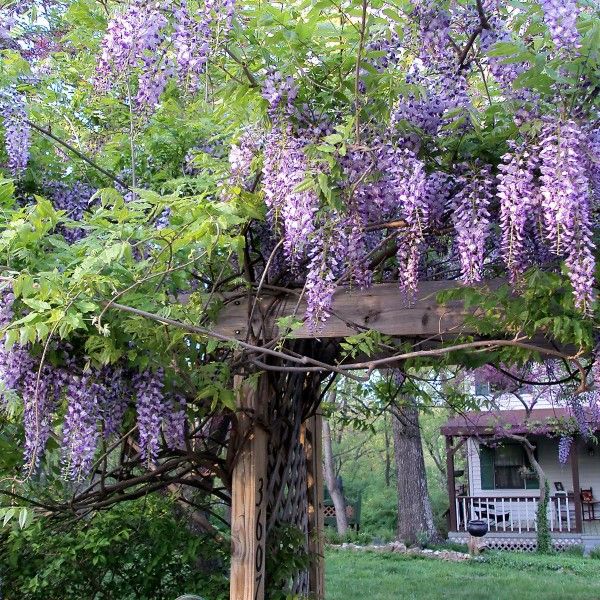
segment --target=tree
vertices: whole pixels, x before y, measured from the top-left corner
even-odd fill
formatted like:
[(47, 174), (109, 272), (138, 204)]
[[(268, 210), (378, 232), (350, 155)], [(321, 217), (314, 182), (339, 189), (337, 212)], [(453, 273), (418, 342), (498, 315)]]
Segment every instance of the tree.
[[(598, 12), (588, 2), (569, 0), (566, 6), (527, 0), (517, 6), (479, 0), (448, 9), (445, 2), (400, 4), (370, 0), (270, 3), (258, 0), (93, 2), (87, 0), (5, 2), (0, 61), (0, 103), (4, 142), (0, 188), (0, 249), (3, 347), (0, 359), (5, 424), (22, 443), (24, 470), (15, 467), (0, 489), (14, 503), (35, 502), (38, 510), (81, 515), (173, 486), (191, 488), (206, 512), (231, 501), (231, 473), (246, 437), (239, 423), (281, 431), (291, 405), (301, 421), (317, 409), (320, 382), (334, 373), (364, 381), (356, 372), (401, 365), (407, 371), (433, 365), (519, 364), (549, 356), (566, 361), (579, 381), (578, 393), (591, 386), (586, 373), (596, 344), (595, 252), (598, 182)], [(443, 329), (430, 339), (391, 339), (377, 330), (377, 307), (353, 326), (357, 334), (330, 343), (318, 335), (334, 312), (335, 289), (398, 282), (400, 303), (416, 301), (420, 279), (465, 283), (439, 298), (479, 309), (467, 319), (470, 335)], [(241, 414), (235, 399), (239, 380), (267, 382), (278, 404), (265, 416)], [(223, 306), (248, 301), (244, 324), (224, 334), (215, 323)], [(272, 320), (282, 296), (297, 308)], [(312, 335), (310, 342), (293, 339), (301, 319)], [(508, 278), (500, 287), (482, 285), (482, 279), (501, 273)], [(266, 308), (261, 299), (273, 295), (274, 304)]]
[(337, 531), (339, 535), (344, 535), (348, 528), (348, 522), (346, 512), (346, 506), (343, 492), (339, 485), (335, 470), (330, 426), (327, 419), (323, 419), (323, 453), (325, 482), (335, 508)]
[(439, 537), (434, 524), (433, 515), (428, 489), (419, 419), (419, 410), (415, 405), (411, 406), (410, 401), (404, 405), (395, 406), (391, 409), (394, 440), (397, 486), (398, 494), (398, 538), (408, 543), (422, 542), (424, 537), (426, 541), (435, 541)]

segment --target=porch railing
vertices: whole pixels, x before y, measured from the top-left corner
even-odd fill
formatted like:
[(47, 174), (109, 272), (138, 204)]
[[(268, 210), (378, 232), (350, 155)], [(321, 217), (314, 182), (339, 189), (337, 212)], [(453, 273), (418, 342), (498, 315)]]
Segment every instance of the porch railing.
[[(539, 498), (535, 497), (463, 496), (458, 496), (455, 501), (457, 531), (466, 531), (468, 521), (474, 519), (481, 519), (487, 521), (490, 532), (522, 533), (537, 531), (537, 513)], [(575, 512), (575, 504), (573, 498), (565, 495), (555, 495), (550, 497), (548, 508), (548, 519), (551, 532), (577, 532)]]

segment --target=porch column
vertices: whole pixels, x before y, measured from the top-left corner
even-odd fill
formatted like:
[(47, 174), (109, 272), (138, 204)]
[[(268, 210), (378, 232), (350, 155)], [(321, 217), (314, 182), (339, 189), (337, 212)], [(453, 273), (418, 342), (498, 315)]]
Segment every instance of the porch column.
[(571, 470), (572, 470), (573, 497), (575, 512), (575, 518), (576, 532), (582, 533), (583, 527), (582, 507), (580, 493), (579, 464), (579, 438), (576, 436), (573, 442), (570, 453)]
[(456, 498), (456, 491), (454, 461), (455, 449), (453, 446), (453, 440), (452, 436), (446, 436), (446, 458), (447, 480), (447, 485), (449, 500), (449, 531), (457, 531)]
[(269, 399), (269, 390), (266, 377), (261, 375), (256, 386), (239, 376), (235, 376), (234, 381), (239, 427), (239, 442), (241, 446), (233, 471), (232, 482), (231, 536), (232, 546), (230, 588), (230, 600), (264, 600), (265, 569), (267, 462), (267, 433), (260, 423), (264, 418)]

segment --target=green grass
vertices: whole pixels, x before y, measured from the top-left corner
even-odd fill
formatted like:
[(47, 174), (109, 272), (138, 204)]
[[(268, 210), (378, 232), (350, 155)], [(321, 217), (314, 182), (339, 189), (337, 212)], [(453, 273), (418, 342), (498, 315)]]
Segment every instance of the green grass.
[(600, 562), (593, 559), (563, 555), (542, 556), (517, 553), (492, 553), (478, 560), (457, 563), (386, 553), (329, 550), (326, 555), (326, 600), (457, 600), (600, 600)]

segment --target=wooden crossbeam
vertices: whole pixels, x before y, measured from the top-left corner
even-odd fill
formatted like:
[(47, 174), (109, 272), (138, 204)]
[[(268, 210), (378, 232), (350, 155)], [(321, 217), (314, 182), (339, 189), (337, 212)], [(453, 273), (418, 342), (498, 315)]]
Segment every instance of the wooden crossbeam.
[[(359, 332), (371, 329), (386, 335), (402, 337), (416, 337), (448, 334), (473, 333), (465, 326), (465, 317), (473, 312), (464, 309), (462, 302), (451, 302), (442, 306), (435, 298), (439, 292), (459, 287), (460, 283), (452, 281), (421, 282), (414, 302), (407, 307), (397, 284), (379, 284), (365, 290), (340, 287), (334, 295), (332, 315), (316, 333), (304, 325), (292, 333), (294, 338), (338, 338), (354, 335)], [(218, 333), (244, 340), (248, 334), (248, 318), (254, 308), (250, 325), (257, 338), (271, 339), (278, 334), (277, 320), (281, 317), (297, 316), (301, 321), (306, 311), (306, 300), (300, 297), (301, 291), (297, 290), (286, 294), (274, 292), (262, 292), (255, 302), (253, 297), (228, 302), (220, 313), (214, 329)], [(499, 287), (505, 280), (491, 280), (484, 285), (491, 289)]]

